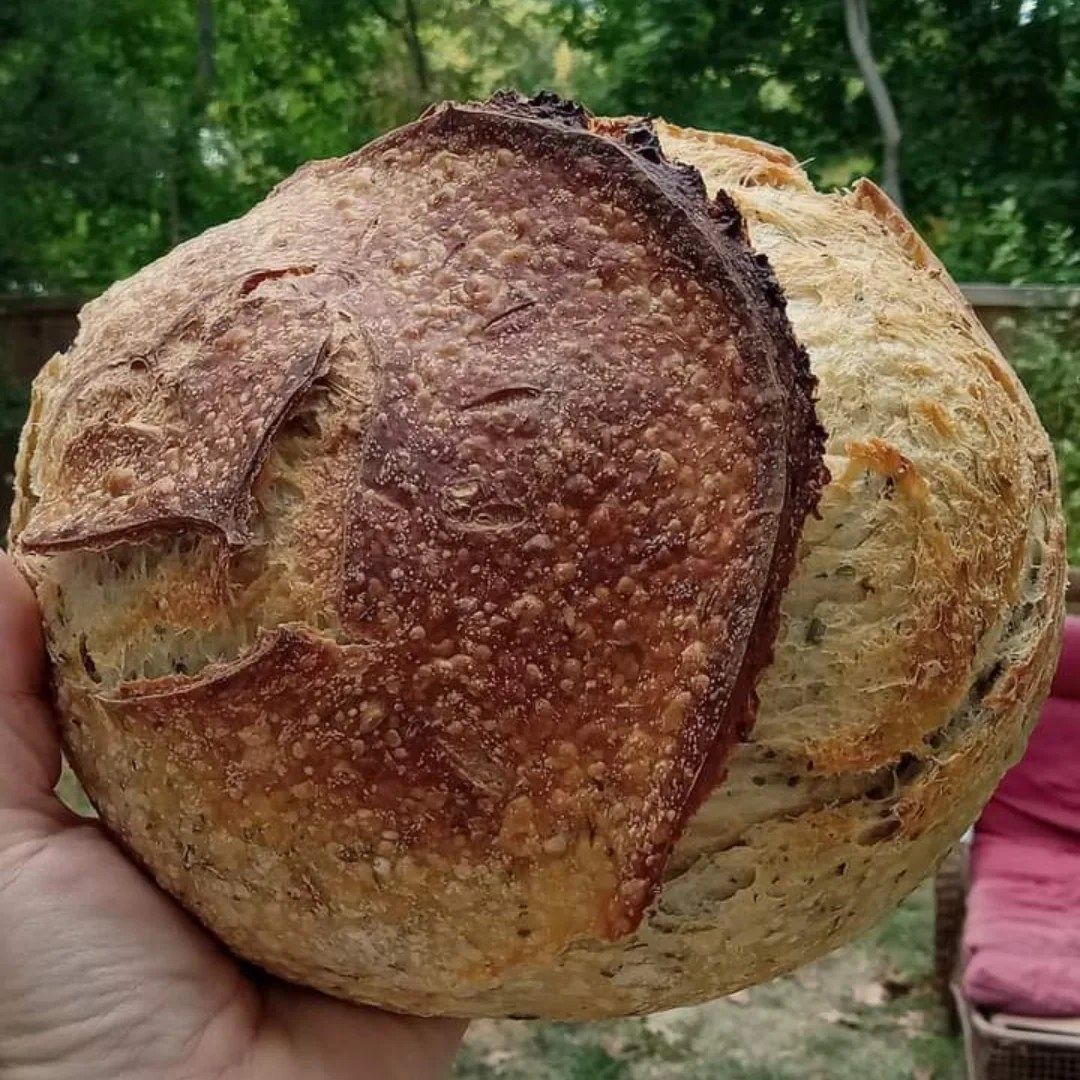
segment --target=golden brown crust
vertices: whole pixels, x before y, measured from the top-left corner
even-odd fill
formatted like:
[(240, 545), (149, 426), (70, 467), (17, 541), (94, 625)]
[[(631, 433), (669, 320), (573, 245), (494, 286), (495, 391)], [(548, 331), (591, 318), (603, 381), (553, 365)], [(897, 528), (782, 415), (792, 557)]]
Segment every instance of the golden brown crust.
[(943, 266), (889, 196), (872, 181), (865, 177), (855, 180), (848, 201), (853, 208), (866, 211), (875, 216), (892, 234), (903, 252), (919, 270), (931, 270), (936, 277), (944, 272)]
[[(264, 792), (332, 835), (347, 821), (355, 858), (382, 868), (362, 904), (392, 886), (416, 953), (450, 949), (455, 936), (501, 920), (484, 963), (494, 972), (592, 937), (626, 935), (642, 918), (691, 807), (708, 793), (733, 743), (751, 727), (755, 680), (767, 661), (799, 532), (824, 480), (808, 363), (783, 320), (783, 298), (729, 202), (708, 203), (696, 172), (666, 163), (647, 125), (598, 136), (582, 112), (557, 101), (501, 95), (485, 106), (442, 106), (342, 161), (305, 168), (248, 217), (210, 235), (227, 253), (209, 284), (198, 239), (150, 270), (184, 313), (132, 358), (114, 331), (132, 300), (100, 305), (39, 425), (39, 501), (18, 537), (22, 550), (39, 555), (209, 527), (233, 550), (254, 548), (252, 483), (274, 432), (304, 390), (365, 382), (371, 395), (333, 451), (347, 463), (348, 484), (324, 527), (341, 529), (329, 638), (303, 626), (277, 630), (201, 671), (119, 682), (96, 697), (122, 731), (147, 739), (226, 798), (212, 813), (239, 831), (257, 830), (242, 804)], [(300, 225), (270, 264), (259, 251), (266, 220), (298, 218), (317, 192), (338, 211)], [(106, 667), (95, 645), (80, 638), (77, 654), (92, 682)], [(219, 550), (219, 592), (233, 593), (238, 558)], [(481, 895), (464, 915), (452, 886), (465, 880)], [(564, 898), (556, 919), (537, 907), (546, 889)], [(150, 377), (154, 392), (135, 397), (132, 379)], [(151, 284), (125, 286), (141, 309)], [(284, 761), (247, 743), (288, 747)], [(345, 269), (361, 249), (364, 274)], [(340, 205), (359, 179), (363, 194)], [(70, 414), (75, 394), (92, 403)], [(241, 415), (222, 407), (236, 395)]]

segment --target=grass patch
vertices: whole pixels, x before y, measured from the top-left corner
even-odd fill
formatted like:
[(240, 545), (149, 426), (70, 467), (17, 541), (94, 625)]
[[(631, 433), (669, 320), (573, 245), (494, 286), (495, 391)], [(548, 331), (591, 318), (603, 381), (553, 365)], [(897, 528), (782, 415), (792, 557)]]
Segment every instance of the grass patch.
[(647, 1018), (580, 1024), (482, 1020), (472, 1024), (455, 1071), (456, 1080), (867, 1080), (961, 1080), (962, 1044), (947, 1032), (932, 984), (932, 893), (926, 884), (865, 938), (791, 975), (726, 999)]

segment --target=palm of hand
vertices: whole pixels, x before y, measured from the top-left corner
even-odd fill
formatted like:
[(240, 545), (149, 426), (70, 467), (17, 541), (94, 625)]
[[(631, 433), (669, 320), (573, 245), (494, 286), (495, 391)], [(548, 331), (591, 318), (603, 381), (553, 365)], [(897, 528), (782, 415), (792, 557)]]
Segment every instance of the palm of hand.
[(0, 1077), (4, 1080), (203, 1080), (262, 1080), (435, 1077), (446, 1073), (463, 1026), (453, 1021), (419, 1020), (356, 1007), (270, 980), (257, 983), (197, 924), (138, 870), (96, 825), (67, 812), (52, 793), (60, 769), (60, 751), (48, 706), (37, 696), (42, 654), (36, 609), (29, 591), (5, 556), (0, 566)]

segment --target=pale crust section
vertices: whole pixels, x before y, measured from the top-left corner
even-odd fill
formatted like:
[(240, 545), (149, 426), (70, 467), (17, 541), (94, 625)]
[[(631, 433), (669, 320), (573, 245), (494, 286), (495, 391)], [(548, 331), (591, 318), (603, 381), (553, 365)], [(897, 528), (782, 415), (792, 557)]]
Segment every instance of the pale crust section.
[[(324, 832), (287, 799), (254, 789), (240, 802), (230, 798), (217, 762), (197, 752), (189, 718), (150, 738), (135, 705), (111, 705), (78, 672), (75, 627), (103, 602), (132, 601), (147, 655), (154, 656), (153, 618), (188, 626), (197, 610), (212, 642), (229, 610), (251, 625), (303, 622), (331, 639), (346, 632), (339, 616), (318, 606), (327, 586), (325, 563), (343, 558), (344, 544), (324, 524), (349, 471), (334, 472), (332, 448), (370, 409), (378, 388), (355, 374), (365, 365), (339, 363), (347, 393), (330, 390), (336, 408), (315, 408), (317, 432), (283, 431), (254, 497), (282, 522), (255, 557), (233, 568), (229, 596), (211, 570), (222, 556), (210, 540), (183, 556), (167, 553), (141, 570), (135, 596), (125, 569), (87, 588), (88, 567), (76, 553), (26, 559), (47, 602), (64, 615), (50, 630), (73, 658), (63, 690), (69, 743), (104, 813), (157, 874), (237, 950), (276, 971), (349, 998), (413, 1012), (582, 1018), (645, 1012), (707, 999), (791, 969), (864, 930), (923, 877), (973, 818), (1006, 766), (1017, 757), (1056, 663), (1065, 574), (1063, 529), (1052, 452), (1021, 387), (932, 253), (882, 193), (867, 180), (841, 195), (817, 194), (791, 155), (751, 139), (692, 131), (658, 123), (665, 153), (699, 168), (711, 193), (723, 188), (740, 208), (753, 245), (768, 256), (787, 297), (789, 317), (814, 366), (832, 480), (802, 535), (800, 567), (784, 594), (775, 658), (763, 677), (757, 726), (729, 760), (727, 776), (685, 828), (669, 861), (664, 888), (635, 933), (616, 942), (588, 941), (545, 952), (592, 901), (557, 873), (514, 901), (535, 905), (527, 936), (501, 935), (507, 924), (497, 905), (477, 907), (473, 885), (450, 886), (419, 864), (389, 888), (385, 862), (356, 851), (349, 824)], [(452, 950), (410, 952), (423, 937), (423, 911), (399, 900), (444, 888), (446, 911), (462, 905)], [(135, 677), (125, 628), (94, 627), (89, 646), (110, 671)], [(257, 725), (231, 725), (224, 746), (240, 738), (251, 770), (274, 769), (279, 744)], [(35, 453), (33, 424), (24, 436), (17, 524), (26, 520)], [(475, 300), (481, 322), (516, 302), (484, 294)], [(496, 782), (477, 760), (458, 761), (478, 785)], [(324, 162), (290, 183), (318, 176), (335, 185), (335, 164)], [(516, 372), (510, 382), (520, 403), (535, 400)], [(592, 121), (597, 130), (624, 131), (633, 121)], [(588, 872), (601, 889), (608, 861), (602, 857)], [(51, 364), (37, 390), (44, 396), (59, 375)], [(491, 500), (491, 521), (504, 521), (506, 503)], [(597, 852), (580, 844), (567, 857), (587, 861)], [(191, 643), (191, 664), (208, 659)], [(303, 773), (306, 750), (289, 767)]]
[(805, 560), (784, 601), (787, 623), (774, 665), (765, 679), (758, 735), (828, 771), (864, 769), (906, 753), (920, 753), (921, 740), (952, 717), (975, 677), (996, 659), (1003, 620), (1018, 597), (1028, 560), (1038, 558), (1051, 598), (1064, 574), (1063, 541), (1052, 453), (1023, 390), (935, 256), (882, 192), (869, 181), (859, 181), (850, 194), (824, 195), (811, 191), (801, 172), (783, 189), (742, 184), (750, 151), (710, 136), (661, 125), (661, 139), (670, 155), (698, 166), (710, 190), (724, 186), (744, 214), (753, 244), (768, 255), (789, 298), (789, 317), (819, 376), (819, 414), (828, 432), (833, 480), (804, 536)]
[[(656, 125), (663, 146), (668, 147), (678, 144), (683, 159), (699, 168), (711, 193), (721, 188), (715, 181), (719, 170), (724, 172), (724, 191), (736, 187), (770, 186), (795, 191), (813, 192), (814, 188), (795, 157), (785, 150), (763, 141), (740, 135), (712, 133), (677, 127), (659, 120)], [(710, 175), (715, 182), (709, 184)]]

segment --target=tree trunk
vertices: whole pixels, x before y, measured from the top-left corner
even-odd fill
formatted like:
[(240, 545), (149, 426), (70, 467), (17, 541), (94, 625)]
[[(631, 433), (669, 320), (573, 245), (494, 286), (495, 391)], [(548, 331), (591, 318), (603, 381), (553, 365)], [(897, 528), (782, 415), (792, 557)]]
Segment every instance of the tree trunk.
[(871, 50), (869, 20), (865, 0), (844, 0), (846, 30), (850, 46), (871, 99), (882, 134), (884, 152), (883, 171), (883, 187), (899, 208), (903, 208), (899, 153), (901, 138), (901, 129), (886, 85)]
[(198, 0), (198, 75), (203, 93), (207, 95), (216, 79), (216, 50), (213, 0)]
[(418, 33), (418, 14), (414, 0), (405, 0), (404, 5), (405, 16), (403, 24), (403, 31), (407, 48), (411, 57), (419, 89), (422, 95), (426, 98), (430, 91), (429, 67), (426, 54)]
[(203, 170), (201, 137), (216, 78), (216, 43), (213, 0), (196, 0), (197, 27), (195, 80), (184, 108), (179, 112), (170, 173), (170, 192), (168, 213), (170, 242), (173, 246), (191, 232), (197, 204), (196, 194), (200, 174)]
[(368, 7), (388, 24), (401, 31), (411, 60), (420, 96), (425, 102), (430, 94), (430, 71), (427, 55), (419, 36), (419, 15), (415, 0), (404, 0), (404, 17), (393, 14), (383, 6), (381, 0), (367, 0)]

